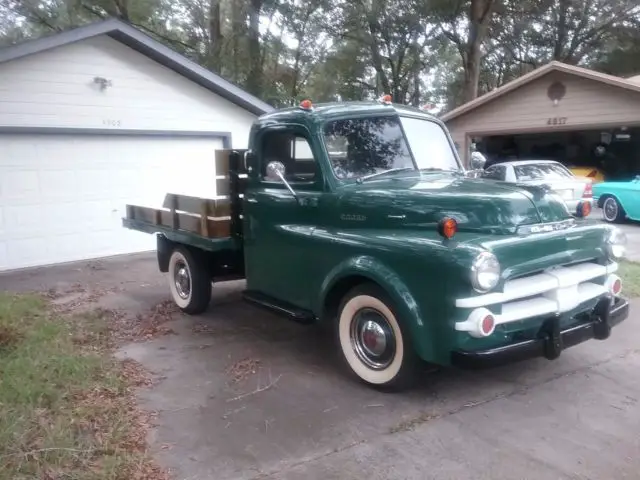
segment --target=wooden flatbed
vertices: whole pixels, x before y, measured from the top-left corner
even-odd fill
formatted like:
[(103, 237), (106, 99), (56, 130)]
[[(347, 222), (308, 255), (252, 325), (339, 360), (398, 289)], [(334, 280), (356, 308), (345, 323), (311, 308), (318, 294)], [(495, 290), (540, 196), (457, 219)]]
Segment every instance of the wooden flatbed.
[(247, 181), (246, 169), (242, 160), (245, 150), (217, 150), (216, 155), (216, 193), (219, 198), (211, 199), (168, 193), (165, 197), (162, 208), (153, 208), (135, 205), (126, 205), (126, 216), (123, 220), (123, 227), (152, 234), (160, 234), (170, 241), (186, 245), (190, 245), (206, 251), (242, 250), (242, 204), (241, 200)]

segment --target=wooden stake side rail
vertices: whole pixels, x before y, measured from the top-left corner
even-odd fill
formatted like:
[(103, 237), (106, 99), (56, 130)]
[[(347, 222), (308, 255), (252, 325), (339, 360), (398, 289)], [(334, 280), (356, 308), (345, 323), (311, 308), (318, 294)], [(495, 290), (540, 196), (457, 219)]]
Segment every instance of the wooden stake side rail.
[(241, 226), (242, 204), (240, 197), (244, 192), (248, 179), (242, 160), (244, 150), (216, 150), (215, 156), (216, 166), (216, 179), (212, 179), (216, 184), (216, 191), (218, 196), (228, 196), (223, 199), (210, 199), (169, 193), (165, 197), (162, 209), (158, 209), (134, 205), (126, 205), (126, 219), (151, 225), (194, 233), (204, 237), (211, 238), (231, 237)]
[[(201, 236), (211, 238), (219, 238), (231, 236), (231, 223), (230, 218), (213, 218), (208, 215), (205, 209), (200, 215), (179, 212), (175, 210), (157, 209), (133, 205), (127, 205), (127, 219), (150, 224), (156, 226), (195, 233)], [(206, 204), (212, 200), (206, 200), (202, 203)]]

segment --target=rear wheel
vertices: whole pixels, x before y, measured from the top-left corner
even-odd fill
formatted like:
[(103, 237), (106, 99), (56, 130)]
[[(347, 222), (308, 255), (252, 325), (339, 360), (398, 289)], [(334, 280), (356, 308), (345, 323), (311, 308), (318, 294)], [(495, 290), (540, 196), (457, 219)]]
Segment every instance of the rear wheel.
[(603, 218), (608, 222), (614, 223), (618, 223), (623, 221), (625, 217), (625, 213), (622, 207), (616, 198), (612, 197), (608, 197), (604, 200), (602, 208)]
[(337, 327), (337, 335), (343, 359), (353, 374), (368, 385), (382, 389), (397, 390), (409, 387), (413, 382), (418, 359), (413, 350), (397, 319), (392, 303), (380, 288), (371, 284), (356, 287), (344, 297), (338, 312)]
[(168, 275), (170, 290), (174, 301), (179, 308), (186, 313), (191, 314), (198, 314), (204, 312), (207, 308), (210, 302), (211, 296), (211, 278), (201, 264), (198, 263), (191, 252), (185, 248), (179, 247), (172, 252), (169, 261)]

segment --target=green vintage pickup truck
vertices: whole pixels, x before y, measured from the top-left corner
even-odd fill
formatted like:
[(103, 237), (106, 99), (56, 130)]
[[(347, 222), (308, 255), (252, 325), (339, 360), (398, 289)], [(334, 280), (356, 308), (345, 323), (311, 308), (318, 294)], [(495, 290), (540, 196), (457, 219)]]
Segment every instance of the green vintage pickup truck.
[(473, 177), (462, 165), (443, 122), (422, 111), (384, 101), (312, 105), (309, 101), (259, 117), (252, 127), (248, 150), (223, 150), (216, 152), (216, 198), (208, 199), (168, 194), (161, 209), (128, 205), (124, 227), (157, 235), (158, 269), (167, 273), (174, 302), (188, 314), (199, 314), (209, 307), (212, 283), (246, 277), (245, 300), (302, 322), (331, 324), (344, 362), (355, 376), (373, 387), (409, 386), (420, 361), (471, 368), (492, 366), (535, 357), (557, 358), (564, 349), (588, 340), (609, 338), (611, 328), (628, 316), (629, 303), (621, 296), (622, 282), (616, 274), (618, 260), (624, 255), (626, 238), (618, 228), (587, 219), (588, 206), (571, 213), (560, 198), (544, 187), (528, 187)]

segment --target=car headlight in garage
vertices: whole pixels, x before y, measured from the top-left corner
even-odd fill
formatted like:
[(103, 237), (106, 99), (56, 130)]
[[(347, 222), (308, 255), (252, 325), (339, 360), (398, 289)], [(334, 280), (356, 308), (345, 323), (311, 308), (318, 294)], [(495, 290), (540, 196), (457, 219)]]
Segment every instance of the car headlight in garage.
[(492, 289), (498, 284), (501, 270), (500, 265), (495, 255), (487, 251), (484, 251), (477, 255), (472, 264), (471, 271), (471, 282), (474, 289), (482, 294)]
[(626, 249), (627, 239), (626, 235), (622, 230), (618, 228), (614, 228), (611, 232), (607, 242), (607, 246), (608, 252), (610, 257), (614, 259), (620, 259), (624, 256)]

